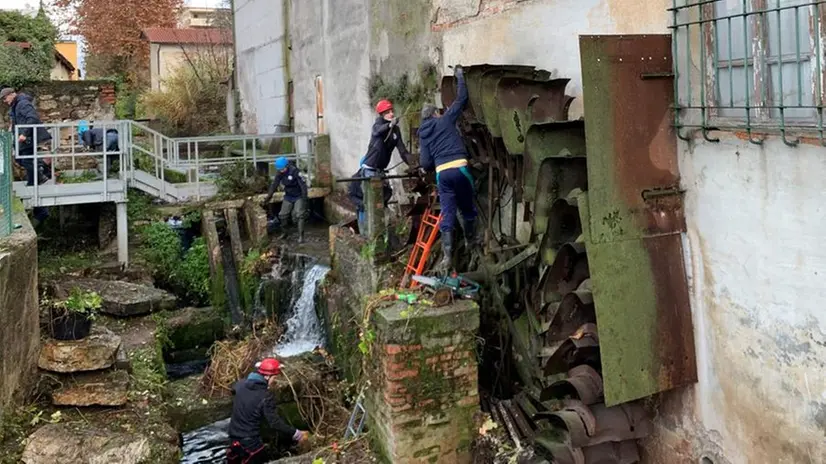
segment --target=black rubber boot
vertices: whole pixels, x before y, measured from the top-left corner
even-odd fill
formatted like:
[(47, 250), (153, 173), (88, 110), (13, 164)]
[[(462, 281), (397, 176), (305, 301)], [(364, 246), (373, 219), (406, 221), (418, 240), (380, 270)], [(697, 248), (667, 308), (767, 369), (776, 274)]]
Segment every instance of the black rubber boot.
[(442, 259), (436, 266), (434, 270), (438, 273), (447, 274), (452, 270), (453, 266), (452, 260), (453, 242), (452, 231), (447, 231), (442, 233), (441, 239), (443, 254), (444, 254)]
[(298, 243), (300, 244), (304, 243), (304, 238), (305, 220), (302, 218), (297, 221), (298, 239)]
[(465, 222), (465, 226), (464, 230), (465, 234), (465, 243), (467, 248), (470, 249), (474, 248), (481, 244), (476, 230), (476, 220)]

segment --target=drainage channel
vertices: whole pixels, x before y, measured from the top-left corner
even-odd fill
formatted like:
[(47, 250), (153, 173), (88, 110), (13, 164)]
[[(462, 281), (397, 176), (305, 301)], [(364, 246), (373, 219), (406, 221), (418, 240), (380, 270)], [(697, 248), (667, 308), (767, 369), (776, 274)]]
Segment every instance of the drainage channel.
[[(273, 269), (269, 281), (263, 282), (257, 293), (256, 304), (264, 305), (262, 294), (266, 285), (275, 283), (278, 279), (289, 279), (290, 294), (289, 298), (290, 310), (286, 314), (286, 331), (271, 352), (285, 363), (289, 363), (289, 358), (313, 351), (316, 347), (324, 345), (324, 335), (315, 309), (315, 298), (318, 285), (329, 271), (329, 267), (318, 264), (311, 258), (295, 255), (293, 268), (286, 272), (276, 264)], [(182, 464), (215, 464), (225, 462), (229, 439), (227, 432), (230, 418), (226, 418), (182, 435)], [(278, 304), (277, 300), (272, 303)]]

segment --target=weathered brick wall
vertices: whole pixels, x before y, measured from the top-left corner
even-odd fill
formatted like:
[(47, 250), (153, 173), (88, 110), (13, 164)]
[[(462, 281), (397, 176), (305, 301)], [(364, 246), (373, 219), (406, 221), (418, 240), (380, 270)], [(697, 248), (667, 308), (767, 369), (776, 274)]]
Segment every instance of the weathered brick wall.
[[(89, 81), (48, 81), (37, 83), (25, 87), (20, 90), (33, 96), (41, 118), (45, 123), (78, 120), (84, 119), (92, 121), (97, 120), (115, 120), (115, 107), (116, 95), (115, 84), (110, 81)], [(0, 112), (4, 127), (8, 125), (8, 108)]]
[(468, 301), (460, 301), (448, 307), (432, 308), (425, 306), (414, 308), (402, 303), (378, 311), (376, 319), (378, 344), (373, 351), (373, 388), (367, 399), (370, 431), (376, 447), (389, 463), (471, 463), (471, 445), (474, 435), (473, 416), (479, 411), (478, 374), (475, 351), (479, 317), (478, 305)]

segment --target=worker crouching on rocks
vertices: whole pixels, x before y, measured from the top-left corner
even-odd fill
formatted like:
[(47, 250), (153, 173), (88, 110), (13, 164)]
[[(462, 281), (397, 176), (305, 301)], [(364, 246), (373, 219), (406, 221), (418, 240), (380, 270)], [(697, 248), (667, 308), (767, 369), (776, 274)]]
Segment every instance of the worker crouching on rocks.
[(418, 132), (420, 139), (420, 167), (430, 171), (435, 169), (442, 216), (440, 225), (441, 237), (444, 258), (436, 267), (436, 271), (449, 272), (452, 268), (453, 238), (452, 234), (455, 226), (457, 209), (462, 213), (465, 222), (464, 231), (468, 247), (478, 245), (476, 234), (477, 211), (474, 202), (475, 195), (473, 178), (468, 169), (467, 152), (461, 135), (457, 127), (457, 122), (468, 100), (468, 93), (461, 66), (455, 66), (455, 73), (458, 89), (458, 97), (442, 116), (434, 105), (424, 105), (421, 115), (422, 122)]
[(303, 442), (309, 438), (309, 433), (295, 429), (277, 415), (275, 398), (268, 388), (274, 384), (276, 376), (280, 374), (281, 367), (279, 361), (273, 358), (266, 358), (256, 364), (256, 371), (249, 374), (247, 378), (236, 383), (233, 389), (233, 409), (228, 432), (230, 439), (230, 446), (227, 452), (227, 464), (255, 464), (267, 462), (271, 458), (261, 436), (260, 428), (264, 419), (276, 431), (292, 438), (293, 442)]
[(295, 164), (289, 162), (286, 157), (278, 157), (274, 163), (277, 173), (271, 184), (263, 206), (267, 209), (273, 196), (279, 185), (284, 185), (284, 197), (278, 217), (283, 231), (292, 216), (297, 225), (298, 231), (298, 243), (304, 243), (304, 231), (305, 223), (309, 215), (309, 209), (308, 191), (306, 183), (302, 177), (298, 168)]
[[(392, 103), (386, 99), (378, 102), (376, 108), (378, 115), (372, 127), (371, 136), (366, 155), (360, 160), (360, 168), (354, 177), (383, 177), (391, 160), (393, 150), (398, 150), (400, 157), (405, 164), (410, 165), (410, 154), (404, 144)], [(365, 231), (365, 212), (363, 203), (364, 193), (360, 182), (354, 182), (351, 186), (348, 194), (357, 207), (360, 230)], [(392, 189), (385, 180), (383, 190), (385, 207), (392, 196)]]

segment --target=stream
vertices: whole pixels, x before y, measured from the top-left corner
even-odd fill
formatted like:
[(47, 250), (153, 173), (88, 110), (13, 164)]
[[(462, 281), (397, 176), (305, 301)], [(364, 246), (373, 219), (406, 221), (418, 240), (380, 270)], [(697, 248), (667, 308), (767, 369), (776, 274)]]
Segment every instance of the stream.
[[(315, 296), (318, 284), (330, 270), (327, 266), (313, 264), (305, 267), (301, 266), (293, 272), (292, 279), (294, 283), (293, 288), (292, 306), (289, 317), (286, 322), (286, 331), (270, 353), (282, 359), (312, 351), (318, 346), (324, 346), (324, 335), (315, 308)], [(227, 434), (230, 419), (225, 419), (183, 434), (182, 446), (183, 456), (180, 462), (184, 464), (215, 464), (225, 462), (226, 451), (229, 441)]]

